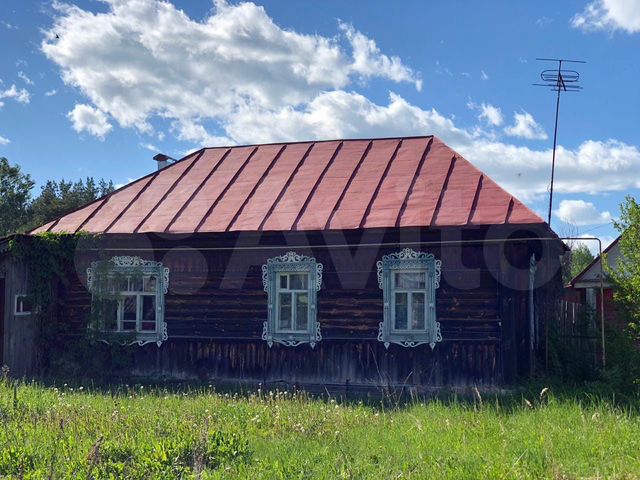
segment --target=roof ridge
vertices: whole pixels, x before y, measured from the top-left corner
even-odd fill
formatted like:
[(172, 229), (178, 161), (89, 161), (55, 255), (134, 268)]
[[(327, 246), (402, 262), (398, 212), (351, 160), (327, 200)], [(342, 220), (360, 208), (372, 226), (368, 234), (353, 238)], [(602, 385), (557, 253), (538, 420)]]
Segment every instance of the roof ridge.
[(401, 136), (379, 137), (368, 137), (346, 138), (323, 139), (319, 140), (312, 140), (312, 139), (281, 142), (273, 142), (249, 144), (225, 145), (205, 147), (202, 149), (206, 150), (222, 148), (253, 147), (257, 147), (275, 145), (289, 145), (309, 143), (313, 144), (335, 142), (350, 142), (363, 141), (370, 142), (384, 140), (395, 140), (400, 141), (413, 139), (432, 138), (438, 138), (434, 135), (415, 135), (411, 136)]

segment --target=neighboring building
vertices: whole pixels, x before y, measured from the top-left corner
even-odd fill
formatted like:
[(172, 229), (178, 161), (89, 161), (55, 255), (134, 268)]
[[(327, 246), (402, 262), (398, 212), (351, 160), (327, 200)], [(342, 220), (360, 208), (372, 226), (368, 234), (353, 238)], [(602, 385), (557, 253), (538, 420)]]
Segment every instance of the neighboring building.
[[(283, 382), (311, 387), (440, 386), (505, 383), (528, 373), (541, 344), (545, 306), (562, 287), (558, 259), (565, 246), (537, 215), (434, 136), (290, 143), (202, 149), (30, 233), (101, 233), (101, 247), (76, 251), (77, 278), (60, 290), (59, 319), (67, 325), (71, 336), (84, 334), (90, 312), (102, 307), (100, 329), (138, 343), (133, 374), (163, 378), (196, 378), (252, 384)], [(16, 373), (35, 373), (32, 320), (20, 295), (28, 293), (24, 269), (7, 255), (0, 257), (0, 271), (5, 271), (4, 360)]]
[[(586, 305), (599, 314), (600, 310), (601, 295), (600, 288), (602, 282), (604, 301), (604, 317), (606, 322), (610, 323), (615, 323), (616, 318), (615, 307), (613, 300), (613, 289), (607, 277), (606, 267), (601, 268), (600, 256), (598, 256), (577, 275), (572, 279), (568, 286), (568, 295), (571, 301), (584, 305)], [(602, 252), (606, 259), (606, 265), (615, 268), (621, 256), (619, 243), (620, 237), (618, 237)]]

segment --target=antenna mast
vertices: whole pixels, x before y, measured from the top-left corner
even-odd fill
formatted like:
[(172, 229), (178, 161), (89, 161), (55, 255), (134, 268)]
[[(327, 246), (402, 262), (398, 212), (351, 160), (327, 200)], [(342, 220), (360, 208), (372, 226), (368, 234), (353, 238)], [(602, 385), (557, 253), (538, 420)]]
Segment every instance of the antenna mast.
[(538, 61), (548, 61), (557, 62), (557, 69), (548, 69), (541, 72), (540, 77), (543, 83), (535, 83), (534, 86), (546, 87), (553, 91), (557, 92), (554, 132), (552, 162), (549, 203), (548, 218), (548, 224), (551, 225), (555, 166), (559, 111), (561, 92), (578, 92), (582, 90), (582, 87), (576, 84), (579, 82), (580, 76), (578, 72), (574, 70), (566, 70), (562, 68), (563, 63), (578, 63), (583, 65), (586, 61), (549, 58), (537, 58)]

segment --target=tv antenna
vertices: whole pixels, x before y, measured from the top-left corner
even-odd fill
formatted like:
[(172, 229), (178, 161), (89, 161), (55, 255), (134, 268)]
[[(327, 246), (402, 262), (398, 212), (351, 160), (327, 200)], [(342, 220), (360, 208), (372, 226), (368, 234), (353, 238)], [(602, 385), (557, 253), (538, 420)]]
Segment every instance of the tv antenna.
[(553, 91), (557, 92), (554, 132), (550, 191), (548, 217), (548, 224), (551, 225), (551, 220), (553, 200), (553, 193), (557, 139), (560, 98), (562, 92), (579, 92), (583, 89), (578, 83), (581, 75), (575, 70), (563, 69), (563, 63), (581, 64), (585, 64), (585, 61), (564, 59), (548, 58), (535, 58), (539, 61), (546, 61), (557, 62), (557, 69), (546, 69), (541, 72), (540, 77), (543, 83), (533, 83), (534, 86), (546, 87)]

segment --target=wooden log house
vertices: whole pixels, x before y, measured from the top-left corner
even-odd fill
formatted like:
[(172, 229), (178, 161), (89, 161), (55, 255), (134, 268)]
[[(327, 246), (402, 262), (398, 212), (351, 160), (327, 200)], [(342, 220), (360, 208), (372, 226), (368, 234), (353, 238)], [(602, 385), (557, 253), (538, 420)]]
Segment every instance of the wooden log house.
[[(250, 385), (279, 383), (322, 388), (428, 387), (507, 384), (519, 375), (527, 375), (543, 342), (543, 301), (560, 283), (559, 258), (563, 245), (542, 219), (435, 136), (302, 142), (202, 149), (133, 182), (100, 199), (28, 233), (100, 233), (99, 247), (77, 248), (73, 281), (61, 293), (60, 318), (74, 335), (83, 335), (99, 292), (115, 292), (99, 328), (137, 345), (131, 375), (167, 379), (199, 379)], [(8, 255), (5, 241), (5, 254), (0, 253), (0, 360), (16, 374), (38, 374), (34, 356), (34, 324), (29, 304), (27, 270)]]

